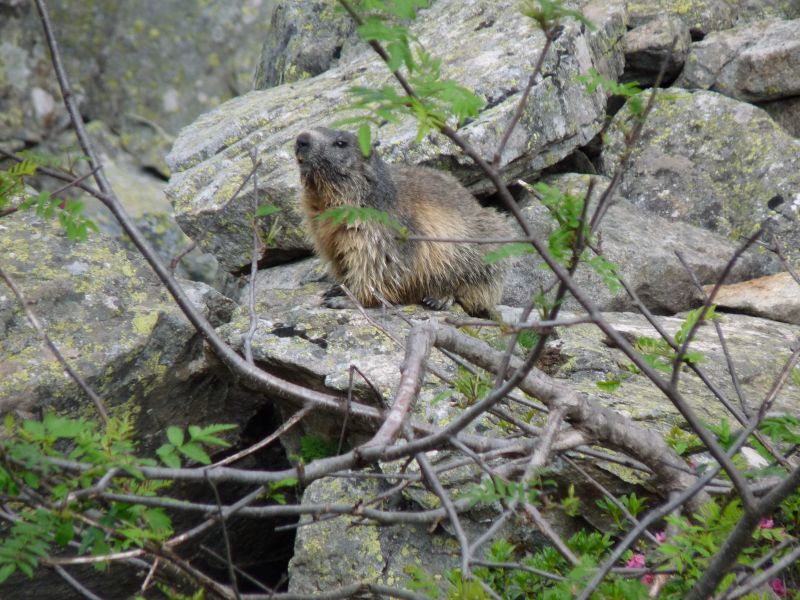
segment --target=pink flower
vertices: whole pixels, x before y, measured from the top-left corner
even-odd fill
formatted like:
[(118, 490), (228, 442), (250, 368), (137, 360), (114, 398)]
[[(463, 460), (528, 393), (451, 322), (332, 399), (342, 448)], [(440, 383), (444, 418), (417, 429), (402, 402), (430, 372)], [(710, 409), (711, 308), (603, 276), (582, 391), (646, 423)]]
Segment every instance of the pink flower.
[(661, 544), (665, 542), (667, 537), (666, 532), (667, 531), (661, 531), (663, 532), (658, 532), (654, 535), (658, 543)]
[(771, 529), (774, 527), (774, 523), (773, 519), (769, 518), (763, 518), (762, 520), (761, 518), (759, 525), (760, 529)]
[(774, 578), (768, 583), (777, 596), (782, 598), (787, 596), (787, 591), (785, 586), (782, 580), (778, 578)]
[(644, 585), (648, 586), (652, 585), (655, 580), (655, 575), (651, 573), (646, 573), (646, 574), (642, 576), (641, 580)]
[(633, 554), (626, 564), (626, 567), (631, 568), (644, 568), (645, 564), (645, 555), (638, 553), (637, 554)]

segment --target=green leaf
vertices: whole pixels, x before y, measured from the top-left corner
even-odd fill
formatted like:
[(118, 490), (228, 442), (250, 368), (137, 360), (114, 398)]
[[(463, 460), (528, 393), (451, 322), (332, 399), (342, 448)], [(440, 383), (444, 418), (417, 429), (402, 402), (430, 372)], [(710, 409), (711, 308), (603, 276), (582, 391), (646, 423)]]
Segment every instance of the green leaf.
[(40, 486), (40, 480), (37, 474), (29, 471), (27, 471), (22, 474), (22, 478), (24, 482), (28, 487), (36, 489)]
[(144, 511), (142, 515), (145, 520), (152, 530), (160, 537), (165, 537), (171, 534), (172, 530), (172, 524), (171, 520), (161, 508), (152, 508)]
[(37, 440), (43, 440), (45, 436), (45, 428), (42, 422), (32, 420), (25, 420), (22, 425), (22, 429), (31, 436), (32, 439)]
[(278, 207), (268, 203), (263, 203), (256, 208), (255, 217), (262, 217), (269, 216), (273, 214), (281, 211), (282, 210)]
[(0, 567), (0, 584), (6, 581), (16, 570), (16, 565), (13, 563), (9, 563)]
[(371, 222), (381, 224), (391, 228), (398, 232), (399, 236), (408, 236), (408, 229), (387, 212), (368, 207), (361, 207), (347, 206), (341, 207), (330, 208), (324, 211), (315, 218), (320, 221), (329, 221), (336, 226), (343, 223), (347, 225), (353, 225), (359, 222)]
[(432, 398), (430, 402), (432, 406), (436, 406), (443, 401), (449, 399), (453, 394), (453, 390), (449, 389), (446, 389), (436, 394), (433, 398)]
[(175, 447), (166, 443), (156, 450), (156, 453), (165, 465), (171, 468), (180, 468), (181, 464), (180, 458), (176, 453)]
[(174, 426), (167, 427), (167, 437), (171, 444), (176, 447), (180, 447), (184, 441), (184, 433), (182, 429)]
[(192, 459), (202, 464), (211, 464), (211, 459), (207, 453), (203, 450), (201, 446), (193, 442), (189, 442), (177, 448), (179, 452)]
[(305, 462), (310, 462), (319, 458), (323, 458), (336, 455), (337, 446), (336, 443), (321, 437), (305, 435), (300, 438), (300, 452), (302, 457)]
[(33, 578), (35, 564), (33, 565), (23, 561), (18, 561), (15, 566), (24, 574), (29, 578)]
[(617, 276), (618, 268), (616, 264), (599, 255), (590, 258), (586, 261), (601, 278), (611, 293), (616, 294), (622, 287)]
[(291, 478), (285, 478), (277, 481), (270, 484), (270, 489), (278, 489), (288, 487), (296, 487), (299, 481), (295, 478), (289, 477)]
[(533, 348), (538, 342), (541, 336), (536, 332), (530, 329), (526, 329), (519, 332), (518, 339), (518, 343), (520, 347), (527, 350)]
[(76, 419), (70, 419), (49, 413), (47, 413), (43, 420), (45, 426), (53, 437), (60, 438), (75, 439), (82, 433), (88, 429), (87, 425), (84, 421)]
[(621, 379), (617, 378), (610, 378), (596, 383), (597, 387), (601, 390), (609, 393), (613, 393), (617, 391), (622, 383)]
[(371, 144), (371, 129), (368, 123), (364, 123), (359, 128), (357, 132), (357, 136), (360, 149), (364, 157), (369, 157), (372, 151)]
[(74, 529), (72, 520), (67, 520), (61, 522), (55, 533), (54, 540), (60, 545), (65, 546), (74, 538)]
[(504, 244), (495, 249), (484, 254), (483, 259), (486, 264), (493, 264), (502, 260), (516, 256), (517, 256), (536, 252), (533, 246), (526, 242), (514, 242)]

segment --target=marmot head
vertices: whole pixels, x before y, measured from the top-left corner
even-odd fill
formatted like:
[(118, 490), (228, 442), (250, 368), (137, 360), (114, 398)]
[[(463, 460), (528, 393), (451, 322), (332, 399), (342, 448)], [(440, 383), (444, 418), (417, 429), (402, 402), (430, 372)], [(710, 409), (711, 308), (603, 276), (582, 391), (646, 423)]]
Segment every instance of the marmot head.
[(320, 127), (302, 132), (295, 140), (295, 154), (300, 170), (301, 181), (305, 187), (325, 196), (329, 206), (344, 204), (357, 205), (374, 205), (374, 193), (380, 189), (383, 196), (387, 193), (386, 185), (392, 186), (387, 166), (373, 150), (368, 158), (362, 153), (356, 136), (349, 132)]

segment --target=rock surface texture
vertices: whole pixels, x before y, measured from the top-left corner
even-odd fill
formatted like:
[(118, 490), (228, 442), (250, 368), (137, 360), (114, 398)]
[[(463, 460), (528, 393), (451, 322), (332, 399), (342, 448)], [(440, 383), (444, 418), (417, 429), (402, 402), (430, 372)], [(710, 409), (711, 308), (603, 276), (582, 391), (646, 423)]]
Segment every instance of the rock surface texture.
[(753, 23), (730, 30), (711, 33), (703, 40), (691, 45), (685, 68), (677, 84), (686, 88), (709, 89), (737, 99), (749, 101), (768, 101), (800, 95), (800, 19), (789, 21), (772, 20)]
[[(295, 204), (299, 179), (292, 151), (295, 137), (306, 128), (329, 125), (342, 118), (341, 107), (348, 103), (350, 86), (379, 86), (390, 84), (388, 71), (370, 54), (361, 53), (316, 77), (235, 98), (199, 119), (182, 132), (167, 160), (175, 173), (166, 191), (176, 207), (178, 221), (187, 233), (218, 258), (222, 267), (233, 272), (250, 262), (250, 213), (252, 209), (252, 182), (232, 205), (227, 203), (253, 168), (250, 152), (254, 150), (261, 163), (258, 173), (259, 194), (282, 210), (278, 217), (282, 227), (263, 257), (270, 262), (308, 253)], [(541, 33), (518, 15), (516, 2), (505, 0), (491, 4), (470, 0), (457, 3), (434, 3), (432, 8), (421, 13), (412, 30), (431, 53), (442, 58), (442, 77), (455, 79), (484, 98), (487, 106), (477, 119), (461, 128), (460, 133), (485, 156), (492, 152), (517, 104), (544, 41)], [(591, 33), (569, 23), (545, 61), (546, 78), (535, 84), (521, 121), (510, 140), (500, 164), (508, 178), (535, 172), (553, 164), (590, 140), (602, 126), (606, 99), (600, 91), (587, 95), (575, 77), (593, 67), (614, 78), (620, 74), (623, 57), (618, 42), (624, 27), (622, 4), (594, 7), (597, 30)], [(467, 185), (480, 182), (479, 174), (462, 153), (440, 135), (430, 135), (420, 144), (413, 144), (417, 130), (412, 122), (379, 127), (380, 152), (388, 162), (412, 162), (449, 168)], [(272, 218), (262, 226), (266, 232), (272, 225)]]
[[(84, 113), (98, 117), (88, 128), (120, 197), (172, 256), (186, 242), (164, 224), (169, 208), (157, 199), (164, 187), (183, 231), (218, 262), (226, 282), (181, 284), (229, 346), (275, 376), (329, 396), (286, 430), (266, 454), (249, 455), (238, 467), (276, 471), (298, 466), (298, 482), (278, 489), (320, 509), (283, 515), (284, 537), (259, 517), (230, 522), (237, 565), (258, 577), (274, 557), (276, 577), (297, 595), (331, 592), (359, 581), (408, 588), (409, 568), (422, 568), (444, 589), (447, 570), (459, 567), (461, 548), (450, 520), (375, 523), (362, 510), (385, 510), (395, 516), (442, 506), (413, 460), (386, 461), (310, 481), (316, 460), (302, 455), (311, 438), (346, 452), (369, 439), (399, 394), (409, 332), (417, 322), (467, 319), (459, 305), (438, 313), (418, 305), (331, 310), (322, 301), (332, 282), (307, 242), (298, 209), (299, 176), (292, 147), (300, 131), (342, 119), (351, 86), (394, 86), (391, 75), (328, 0), (284, 1), (274, 13), (264, 0), (178, 4), (141, 0), (120, 4), (55, 2), (72, 71), (83, 61), (88, 80), (74, 80)], [(552, 249), (568, 247), (583, 234), (555, 234), (557, 221), (576, 221), (591, 180), (590, 219), (609, 184), (615, 184), (584, 257), (602, 253), (636, 297), (609, 285), (587, 264), (579, 264), (573, 277), (597, 311), (591, 317), (568, 295), (557, 326), (536, 366), (553, 384), (664, 436), (685, 434), (687, 420), (664, 395), (592, 321), (600, 315), (642, 354), (655, 347), (671, 358), (657, 331), (674, 338), (707, 292), (727, 273), (716, 300), (718, 318), (699, 327), (689, 349), (704, 358), (680, 370), (673, 381), (689, 407), (705, 423), (740, 426), (768, 395), (800, 338), (800, 286), (788, 271), (800, 272), (800, 6), (781, 0), (594, 0), (580, 3), (596, 30), (568, 19), (553, 44), (498, 166), (534, 236)], [(255, 392), (220, 363), (110, 219), (84, 243), (69, 242), (57, 222), (0, 207), (0, 265), (15, 279), (59, 349), (118, 414), (131, 415), (144, 453), (165, 442), (165, 427), (234, 422), (228, 439), (244, 448), (267, 437), (302, 408), (296, 395)], [(459, 134), (490, 161), (544, 46), (544, 35), (518, 13), (518, 0), (437, 0), (411, 24), (411, 31), (442, 64), (442, 75), (472, 89), (487, 102), (480, 115), (459, 127)], [(68, 144), (56, 86), (45, 75), (45, 49), (20, 26), (35, 23), (28, 2), (0, 0), (0, 144), (54, 149)], [(0, 282), (0, 413), (29, 418), (49, 409), (73, 416), (91, 414), (91, 407), (42, 344), (12, 293)], [(515, 476), (525, 467), (546, 425), (541, 395), (515, 390), (463, 430), (493, 467)], [(435, 347), (410, 414), (418, 433), (448, 426), (488, 393), (494, 376), (477, 376)], [(462, 151), (437, 132), (418, 140), (415, 122), (375, 126), (379, 152), (388, 162), (426, 165), (451, 172), (486, 204), (494, 204), (493, 187)], [(522, 252), (513, 265), (498, 312), (512, 328), (470, 321), (466, 330), (487, 354), (507, 348), (510, 330), (523, 330), (522, 307), (533, 303), (535, 317), (558, 286), (538, 255)], [(597, 453), (596, 435), (562, 427), (572, 458), (615, 495), (635, 493), (657, 499), (665, 488), (641, 463)], [(627, 148), (637, 118), (600, 86), (588, 93), (578, 77), (596, 69), (607, 78), (651, 82), (675, 34), (679, 41), (664, 90), (659, 89), (639, 140)], [(546, 474), (562, 492), (574, 483), (586, 512), (579, 524), (558, 507), (544, 516), (565, 540), (588, 522), (610, 527), (582, 473), (555, 454)], [(486, 474), (453, 439), (427, 453), (441, 471), (442, 483), (455, 501), (463, 501)], [(74, 569), (100, 598), (129, 598), (142, 584), (136, 572), (105, 572)], [(49, 572), (30, 581), (20, 576), (0, 585), (0, 598), (70, 597), (63, 581), (46, 588)], [(527, 515), (506, 521), (499, 536), (525, 551), (551, 544)], [(461, 523), (471, 543), (505, 512), (499, 501), (463, 509)], [(209, 529), (197, 548), (181, 548), (193, 565), (224, 581), (228, 569), (201, 553), (201, 545), (225, 552), (219, 529)], [(800, 415), (800, 384), (789, 376), (769, 410)], [(167, 159), (157, 150), (180, 123), (207, 109), (177, 136)], [(572, 195), (559, 208), (547, 204), (538, 182)], [(227, 503), (253, 490), (256, 478), (221, 490)], [(254, 221), (261, 235), (257, 272), (250, 282)], [(742, 243), (762, 226), (759, 241), (729, 264)], [(153, 137), (128, 136), (124, 124), (132, 118)], [(281, 210), (266, 218), (253, 218), (256, 205), (267, 202)], [(255, 91), (227, 99), (249, 87), (249, 65), (258, 64)], [(522, 338), (513, 355), (521, 359), (532, 336)], [(347, 402), (359, 403), (359, 412), (342, 419)]]
[[(724, 236), (684, 222), (676, 222), (647, 212), (621, 198), (616, 198), (605, 215), (598, 230), (599, 245), (605, 257), (618, 266), (618, 273), (647, 308), (659, 314), (672, 314), (693, 307), (695, 295), (694, 276), (702, 283), (717, 282), (738, 245)], [(536, 255), (527, 255), (517, 260), (506, 285), (503, 303), (515, 306), (523, 306), (533, 290), (546, 288), (553, 278), (552, 273), (542, 267), (541, 260)], [(635, 310), (636, 304), (623, 287), (612, 293), (598, 273), (587, 264), (581, 264), (576, 271), (576, 279), (601, 310), (614, 311)], [(738, 281), (773, 272), (779, 268), (779, 261), (762, 253), (751, 251), (743, 255), (728, 275), (728, 282)], [(522, 201), (523, 213), (533, 231), (544, 240), (554, 232), (554, 224), (547, 211), (536, 198), (529, 196)], [(547, 178), (543, 182), (575, 195), (585, 195), (590, 177), (566, 174)], [(597, 176), (595, 183), (592, 207), (608, 184), (608, 179)], [(576, 300), (569, 298), (567, 306), (577, 308)]]
[(667, 61), (664, 74), (664, 81), (668, 82), (674, 79), (681, 70), (688, 54), (691, 39), (689, 27), (682, 19), (674, 15), (661, 15), (627, 32), (623, 38), (623, 46), (625, 53), (625, 71), (622, 79), (626, 81), (636, 81), (642, 86), (654, 84), (663, 64)]
[[(678, 88), (671, 88), (659, 92), (655, 104), (620, 182), (619, 194), (638, 207), (667, 219), (684, 221), (738, 240), (752, 232), (757, 225), (775, 216), (768, 203), (776, 195), (781, 195), (790, 206), (796, 206), (800, 192), (800, 140), (789, 135), (762, 110), (750, 104), (707, 91), (692, 92)], [(601, 172), (609, 176), (614, 172), (624, 145), (624, 133), (630, 126), (629, 113), (623, 109), (615, 117), (609, 129), (609, 139), (600, 159)], [(767, 237), (777, 240), (797, 258), (800, 245), (800, 229), (792, 218), (776, 218)]]
[[(0, 234), (0, 253), (4, 258), (4, 266), (38, 314), (53, 341), (78, 373), (103, 397), (110, 407), (141, 421), (142, 441), (152, 449), (167, 422), (194, 422), (199, 407), (191, 402), (170, 402), (173, 395), (194, 399), (207, 410), (206, 402), (219, 397), (226, 384), (210, 382), (204, 390), (197, 389), (198, 377), (203, 378), (202, 344), (195, 331), (139, 256), (131, 254), (112, 239), (97, 233), (85, 243), (69, 242), (59, 225), (23, 215), (4, 218)], [(0, 382), (0, 412), (26, 417), (48, 409), (69, 413), (79, 413), (87, 398), (69, 378), (32, 329), (13, 295), (4, 288), (0, 297), (2, 375)], [(185, 282), (192, 301), (217, 325), (228, 318), (235, 304), (205, 284)], [(222, 405), (214, 409), (219, 419), (225, 410)]]
[[(778, 321), (796, 324), (800, 324), (800, 283), (788, 272), (773, 275), (729, 285), (722, 286), (715, 298), (715, 303), (724, 309), (767, 318)], [(706, 293), (710, 293), (712, 287), (707, 285), (704, 289)]]
[[(254, 61), (271, 12), (271, 2), (264, 0), (237, 0), (230, 2), (162, 2), (158, 0), (134, 0), (122, 3), (104, 0), (92, 0), (78, 3), (55, 0), (47, 4), (68, 71), (85, 115), (137, 135), (137, 127), (150, 123), (174, 133), (193, 118), (235, 94), (250, 90)], [(51, 65), (47, 47), (40, 36), (42, 28), (33, 3), (24, 2), (0, 9), (0, 123), (0, 141), (11, 139), (37, 141), (49, 132), (66, 125), (66, 116)]]

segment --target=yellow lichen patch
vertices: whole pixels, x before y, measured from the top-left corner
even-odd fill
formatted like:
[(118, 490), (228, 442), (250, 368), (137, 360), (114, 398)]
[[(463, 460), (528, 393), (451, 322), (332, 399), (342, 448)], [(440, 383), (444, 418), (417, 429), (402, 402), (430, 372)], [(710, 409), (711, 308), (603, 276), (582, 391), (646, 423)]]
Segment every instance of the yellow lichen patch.
[(143, 335), (149, 335), (158, 320), (159, 314), (156, 310), (150, 313), (140, 314), (133, 318), (132, 324), (136, 332)]

